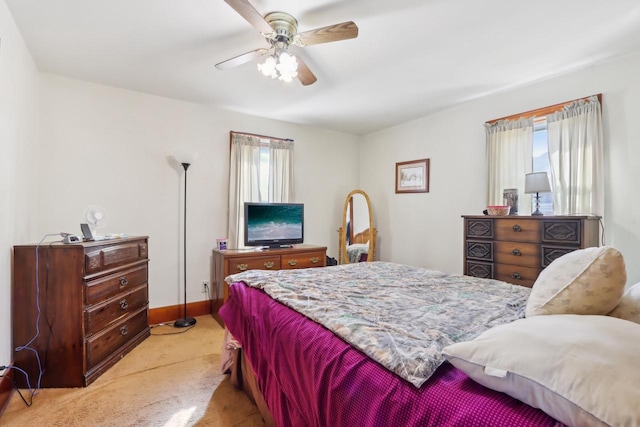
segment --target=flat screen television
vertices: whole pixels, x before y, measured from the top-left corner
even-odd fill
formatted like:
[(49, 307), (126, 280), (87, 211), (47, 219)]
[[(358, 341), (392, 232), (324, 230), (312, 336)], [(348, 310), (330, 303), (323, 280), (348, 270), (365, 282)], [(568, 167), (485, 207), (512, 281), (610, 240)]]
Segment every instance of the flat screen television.
[(246, 202), (244, 208), (244, 242), (245, 246), (259, 246), (272, 248), (285, 247), (295, 244), (303, 243), (304, 237), (304, 205), (300, 203), (256, 203)]

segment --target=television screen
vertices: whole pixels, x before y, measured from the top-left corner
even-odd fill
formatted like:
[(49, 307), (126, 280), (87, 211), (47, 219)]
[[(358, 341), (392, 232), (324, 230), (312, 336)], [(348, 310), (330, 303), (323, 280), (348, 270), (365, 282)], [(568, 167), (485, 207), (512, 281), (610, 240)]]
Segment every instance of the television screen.
[(244, 240), (245, 246), (256, 246), (279, 247), (286, 246), (294, 244), (303, 243), (303, 233), (304, 205), (297, 203), (245, 203), (244, 218), (245, 222), (244, 233)]

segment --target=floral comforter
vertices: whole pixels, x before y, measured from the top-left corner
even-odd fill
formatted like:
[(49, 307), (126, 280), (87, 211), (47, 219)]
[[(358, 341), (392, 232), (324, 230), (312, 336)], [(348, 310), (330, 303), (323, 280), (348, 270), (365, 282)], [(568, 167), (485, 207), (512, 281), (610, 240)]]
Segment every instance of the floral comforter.
[(470, 340), (489, 328), (522, 318), (530, 289), (500, 281), (446, 273), (387, 262), (366, 262), (327, 267), (276, 271), (252, 270), (226, 277), (228, 284), (241, 281), (250, 286), (264, 290), (268, 295), (327, 328), (386, 368), (418, 387), (422, 385), (444, 361), (441, 350), (452, 343)]

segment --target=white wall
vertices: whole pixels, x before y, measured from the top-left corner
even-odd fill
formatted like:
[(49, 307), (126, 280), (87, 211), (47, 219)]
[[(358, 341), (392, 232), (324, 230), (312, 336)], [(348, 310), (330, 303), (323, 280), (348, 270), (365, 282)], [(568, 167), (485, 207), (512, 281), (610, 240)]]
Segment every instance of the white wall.
[(173, 149), (189, 148), (199, 152), (199, 159), (188, 169), (187, 210), (187, 298), (189, 302), (207, 299), (200, 291), (200, 282), (210, 278), (210, 257), (217, 238), (226, 236), (226, 222), (229, 150), (229, 131), (233, 130), (294, 139), (295, 199), (305, 204), (305, 242), (328, 246), (329, 254), (337, 255), (337, 230), (340, 225), (344, 197), (358, 184), (359, 171), (351, 166), (358, 155), (359, 137), (329, 131), (262, 119), (214, 109), (199, 105), (46, 74), (41, 75), (40, 144), (41, 153), (39, 191), (39, 209), (42, 213), (37, 230), (39, 235), (63, 231), (79, 233), (86, 206), (96, 204), (105, 207), (109, 215), (108, 224), (97, 232), (149, 236), (150, 308), (168, 306), (182, 302), (182, 231), (183, 169), (169, 157)]
[(0, 365), (8, 365), (12, 358), (11, 311), (11, 261), (12, 247), (15, 243), (33, 239), (37, 213), (34, 207), (38, 174), (36, 149), (38, 120), (38, 72), (8, 9), (3, 0), (0, 4), (0, 249)]
[[(637, 190), (640, 186), (640, 129), (637, 125), (640, 111), (640, 53), (527, 86), (466, 103), (436, 114), (365, 136), (361, 155), (361, 181), (371, 197), (380, 236), (380, 259), (411, 264), (451, 272), (463, 272), (463, 222), (460, 215), (480, 214), (485, 207), (487, 182), (484, 122), (494, 119), (598, 93), (603, 93), (603, 110), (606, 172), (605, 243), (619, 249), (625, 256), (629, 285), (640, 281), (640, 200)], [(395, 162), (431, 158), (430, 192), (425, 194), (394, 194)]]

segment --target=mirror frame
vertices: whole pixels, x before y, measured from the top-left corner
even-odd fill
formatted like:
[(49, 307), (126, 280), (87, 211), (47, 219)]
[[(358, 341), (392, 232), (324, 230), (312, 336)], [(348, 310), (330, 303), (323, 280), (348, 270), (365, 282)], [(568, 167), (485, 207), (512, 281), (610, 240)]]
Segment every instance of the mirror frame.
[(347, 225), (347, 215), (353, 215), (350, 211), (350, 203), (354, 195), (360, 194), (364, 197), (367, 205), (369, 222), (369, 237), (368, 239), (369, 245), (367, 257), (367, 262), (371, 262), (376, 260), (376, 237), (377, 231), (375, 227), (373, 227), (373, 217), (371, 205), (368, 194), (362, 190), (357, 189), (350, 192), (345, 201), (342, 220), (342, 227), (339, 228), (339, 249), (338, 260), (339, 264), (349, 264), (346, 241), (347, 239), (346, 233)]

